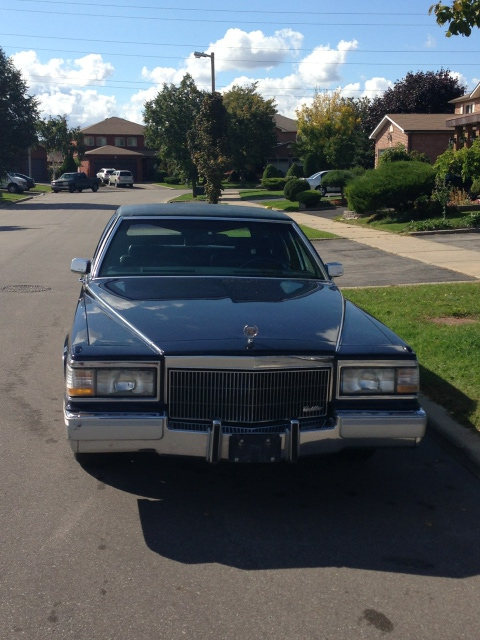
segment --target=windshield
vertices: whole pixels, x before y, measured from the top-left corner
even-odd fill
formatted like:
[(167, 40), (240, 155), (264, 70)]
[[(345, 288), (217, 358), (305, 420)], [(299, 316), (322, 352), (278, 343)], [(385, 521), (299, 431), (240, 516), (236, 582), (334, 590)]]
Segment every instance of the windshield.
[(192, 275), (289, 277), (327, 279), (321, 263), (315, 259), (315, 252), (290, 222), (210, 219), (135, 219), (122, 220), (100, 261), (98, 276), (151, 275)]

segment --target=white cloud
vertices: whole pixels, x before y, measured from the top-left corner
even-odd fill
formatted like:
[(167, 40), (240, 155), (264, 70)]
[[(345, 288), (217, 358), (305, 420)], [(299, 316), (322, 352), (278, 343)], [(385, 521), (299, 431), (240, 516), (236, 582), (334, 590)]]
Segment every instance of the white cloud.
[(72, 90), (68, 93), (58, 92), (41, 94), (37, 95), (40, 105), (41, 116), (46, 119), (50, 116), (55, 117), (59, 115), (67, 115), (69, 126), (73, 127), (80, 126), (87, 126), (93, 123), (101, 121), (106, 118), (116, 115), (117, 109), (116, 101), (114, 96), (107, 96), (100, 94), (95, 90)]
[(35, 51), (25, 51), (12, 55), (12, 61), (16, 68), (20, 70), (31, 91), (49, 93), (61, 90), (69, 91), (73, 87), (82, 87), (94, 85), (102, 86), (114, 71), (113, 65), (104, 62), (100, 54), (90, 54), (72, 61), (59, 58), (52, 58), (45, 64), (41, 63)]
[(428, 35), (426, 40), (424, 44), (425, 48), (434, 48), (437, 46), (437, 42), (436, 38), (430, 35)]
[(315, 85), (326, 87), (341, 79), (341, 66), (345, 63), (348, 52), (358, 48), (358, 41), (354, 40), (349, 42), (345, 41), (340, 41), (336, 48), (332, 49), (329, 44), (316, 47), (313, 52), (304, 58), (298, 65), (298, 72), (304, 82)]

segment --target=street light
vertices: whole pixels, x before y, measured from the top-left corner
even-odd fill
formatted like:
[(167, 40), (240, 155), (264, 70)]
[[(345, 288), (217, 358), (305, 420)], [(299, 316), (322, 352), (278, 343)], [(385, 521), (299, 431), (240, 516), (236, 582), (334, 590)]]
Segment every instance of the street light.
[(215, 92), (215, 73), (214, 52), (208, 54), (204, 52), (196, 52), (198, 51), (194, 52), (194, 57), (197, 58), (203, 58), (207, 57), (211, 59), (211, 76), (212, 90), (212, 94), (216, 93)]

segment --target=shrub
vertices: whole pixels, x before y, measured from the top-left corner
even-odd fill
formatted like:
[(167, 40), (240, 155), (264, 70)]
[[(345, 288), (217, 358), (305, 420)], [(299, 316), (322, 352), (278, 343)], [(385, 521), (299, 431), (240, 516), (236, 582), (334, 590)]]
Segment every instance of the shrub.
[(277, 177), (275, 178), (266, 178), (262, 179), (261, 184), (264, 189), (272, 191), (282, 191), (285, 187), (287, 180), (286, 178)]
[(408, 226), (407, 224), (406, 230), (411, 231), (432, 231), (447, 230), (453, 228), (453, 226), (450, 220), (442, 219), (428, 219), (430, 220), (416, 221), (412, 221)]
[(291, 201), (297, 201), (297, 194), (304, 191), (310, 190), (310, 187), (308, 181), (301, 179), (293, 178), (288, 180), (285, 186), (284, 190), (284, 194), (287, 199)]
[(356, 177), (351, 171), (345, 170), (332, 170), (325, 174), (322, 178), (322, 186), (333, 188), (337, 188), (341, 193), (343, 198), (344, 190), (347, 184)]
[(321, 194), (316, 190), (309, 190), (300, 192), (295, 196), (297, 200), (300, 204), (304, 204), (308, 208), (312, 208), (318, 206), (322, 198)]
[(176, 185), (181, 184), (181, 179), (177, 177), (173, 176), (166, 176), (164, 180), (165, 183), (168, 184)]
[(268, 164), (265, 168), (262, 177), (262, 183), (264, 179), (273, 178), (277, 178), (284, 177), (284, 176), (283, 172), (278, 169), (272, 164)]
[(461, 226), (468, 228), (480, 228), (480, 211), (472, 211), (461, 219), (460, 222)]
[(422, 195), (431, 196), (435, 182), (435, 173), (432, 167), (426, 163), (414, 161), (401, 161), (392, 163), (388, 162), (381, 165), (376, 169), (366, 171), (364, 175), (348, 183), (345, 189), (345, 193), (349, 208), (356, 212), (361, 214), (374, 211), (381, 208), (391, 208), (398, 211), (404, 210)]
[(472, 200), (476, 199), (480, 197), (480, 178), (476, 178), (473, 182), (470, 188), (470, 196)]
[(291, 165), (286, 174), (287, 179), (288, 178), (302, 178), (304, 174), (303, 173), (303, 168), (295, 163)]

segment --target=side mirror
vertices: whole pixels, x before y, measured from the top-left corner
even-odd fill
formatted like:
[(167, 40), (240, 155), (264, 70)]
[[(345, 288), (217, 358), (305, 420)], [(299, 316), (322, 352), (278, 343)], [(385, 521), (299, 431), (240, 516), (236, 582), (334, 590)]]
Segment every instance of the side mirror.
[(344, 273), (343, 265), (341, 263), (337, 262), (333, 262), (329, 263), (326, 263), (325, 266), (327, 270), (328, 276), (331, 278), (339, 277), (343, 275)]
[(91, 265), (91, 261), (89, 259), (81, 258), (74, 258), (71, 263), (71, 267), (70, 268), (72, 272), (77, 273), (84, 275), (90, 272)]

